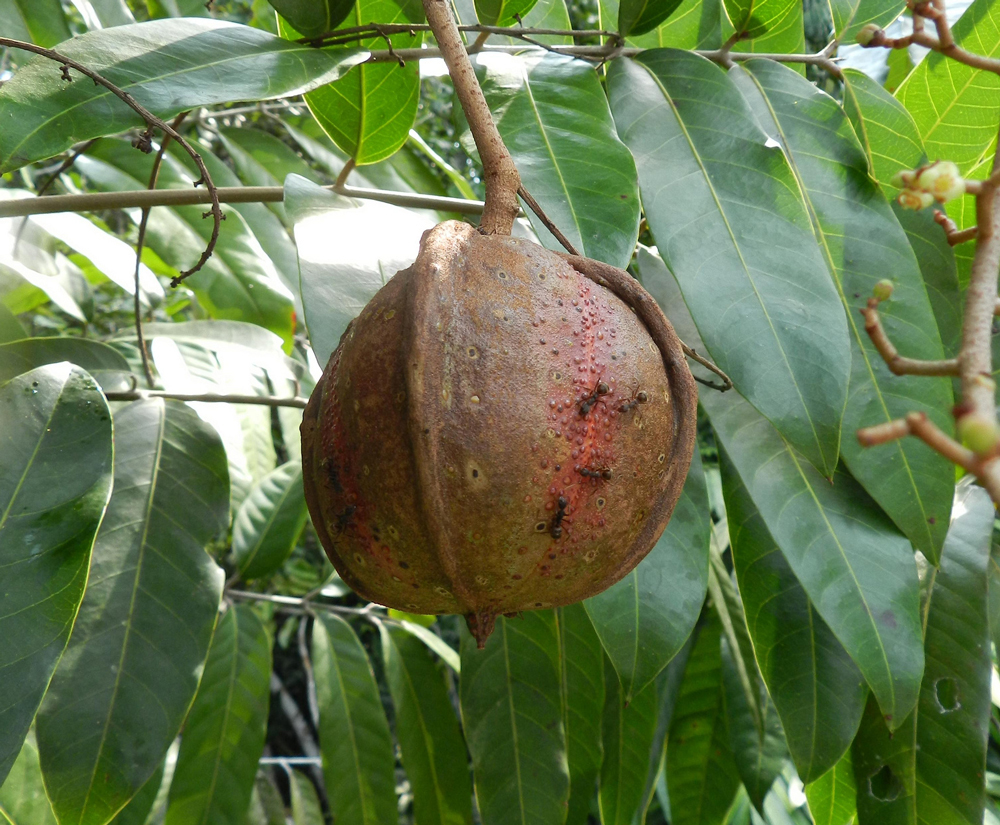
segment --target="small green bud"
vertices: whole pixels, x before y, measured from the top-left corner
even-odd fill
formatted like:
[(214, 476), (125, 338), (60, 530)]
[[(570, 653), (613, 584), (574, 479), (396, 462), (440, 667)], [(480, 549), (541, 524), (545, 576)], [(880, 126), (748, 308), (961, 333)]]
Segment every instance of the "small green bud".
[(891, 185), (897, 188), (911, 188), (913, 183), (916, 179), (916, 173), (911, 170), (901, 170), (894, 175), (890, 182)]
[(965, 193), (965, 183), (956, 164), (949, 161), (937, 161), (920, 171), (916, 181), (916, 188), (931, 195), (938, 201), (943, 203), (959, 197)]
[(956, 431), (962, 443), (979, 457), (984, 457), (993, 453), (1000, 444), (1000, 427), (995, 419), (974, 413), (970, 413), (958, 419), (956, 426)]
[(855, 38), (857, 43), (863, 47), (871, 45), (875, 39), (883, 34), (883, 30), (877, 25), (873, 23), (867, 24), (858, 31)]
[(874, 297), (880, 301), (888, 300), (891, 296), (894, 290), (894, 284), (889, 279), (882, 279), (874, 285), (873, 292)]
[(897, 202), (905, 209), (918, 211), (934, 203), (934, 196), (929, 193), (907, 188), (901, 191), (897, 197)]

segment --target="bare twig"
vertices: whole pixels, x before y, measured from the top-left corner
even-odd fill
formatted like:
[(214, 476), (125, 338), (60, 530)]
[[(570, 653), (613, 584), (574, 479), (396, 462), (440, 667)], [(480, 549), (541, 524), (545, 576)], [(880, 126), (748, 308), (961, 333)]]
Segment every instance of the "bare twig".
[(266, 593), (227, 589), (226, 596), (239, 601), (251, 601), (271, 603), (283, 609), (287, 608), (291, 610), (306, 613), (313, 611), (323, 611), (347, 615), (368, 616), (373, 611), (386, 609), (379, 605), (369, 604), (362, 608), (357, 608), (314, 601), (303, 597), (295, 597)]
[(437, 41), (481, 158), (486, 186), (486, 199), (479, 230), (485, 234), (509, 235), (519, 209), (517, 194), (520, 183), (520, 177), (494, 122), (453, 16), (449, 0), (422, 0), (429, 25)]
[(581, 254), (546, 214), (541, 207), (522, 185), (517, 189), (518, 193), (534, 214), (536, 215), (546, 228), (567, 251), (572, 255), (580, 256)]
[(868, 298), (866, 307), (859, 309), (865, 318), (865, 329), (876, 349), (886, 363), (890, 371), (896, 375), (954, 376), (959, 374), (959, 362), (956, 358), (931, 361), (902, 357), (889, 339), (881, 322), (878, 307), (880, 302), (877, 297)]
[(701, 355), (694, 349), (682, 341), (681, 344), (684, 354), (688, 357), (711, 371), (720, 377), (723, 382), (721, 385), (698, 377), (699, 376), (693, 376), (696, 381), (713, 389), (723, 392), (727, 391), (733, 388), (733, 382), (727, 374), (713, 362), (707, 358)]
[(904, 418), (861, 429), (856, 433), (860, 444), (867, 447), (884, 444), (909, 435), (918, 437), (933, 449), (970, 473), (979, 473), (980, 463), (975, 454), (942, 431), (922, 412), (911, 412)]
[[(314, 46), (342, 45), (373, 37), (397, 34), (413, 34), (419, 31), (432, 31), (430, 24), (370, 24), (361, 26), (338, 29), (313, 38), (299, 38), (298, 42)], [(461, 32), (476, 33), (480, 35), (498, 35), (518, 38), (522, 36), (603, 37), (618, 37), (617, 32), (585, 29), (569, 29), (505, 27), (475, 24), (473, 25), (458, 25), (457, 29)]]
[(213, 230), (209, 241), (198, 262), (191, 268), (183, 272), (172, 281), (173, 286), (203, 267), (212, 254), (218, 238), (223, 215), (215, 186), (200, 154), (171, 126), (138, 103), (133, 96), (105, 78), (77, 61), (54, 50), (10, 38), (0, 37), (0, 46), (30, 52), (61, 64), (63, 80), (71, 81), (69, 70), (74, 69), (110, 91), (140, 116), (146, 124), (146, 129), (132, 144), (146, 153), (151, 150), (151, 140), (153, 129), (158, 129), (181, 145), (194, 162), (201, 176), (194, 186), (204, 184), (209, 194), (212, 205), (210, 212), (214, 220)]
[(934, 215), (934, 220), (941, 226), (945, 233), (946, 239), (950, 246), (954, 246), (975, 239), (978, 229), (974, 226), (963, 230), (959, 230), (956, 223), (943, 212), (939, 210), (935, 210)]
[(132, 389), (127, 391), (113, 392), (106, 392), (105, 397), (110, 401), (131, 401), (144, 400), (150, 398), (160, 398), (190, 402), (244, 404), (274, 407), (288, 407), (304, 409), (309, 400), (301, 397), (282, 397), (247, 395), (189, 394), (151, 390)]

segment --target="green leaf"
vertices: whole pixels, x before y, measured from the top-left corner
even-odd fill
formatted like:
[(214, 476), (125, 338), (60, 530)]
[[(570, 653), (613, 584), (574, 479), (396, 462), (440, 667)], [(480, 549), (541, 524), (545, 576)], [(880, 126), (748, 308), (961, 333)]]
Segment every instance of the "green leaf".
[[(409, 210), (373, 201), (360, 201), (337, 195), (295, 175), (290, 175), (285, 184), (285, 202), (289, 218), (295, 226), (294, 233), (299, 256), (301, 292), (305, 309), (305, 322), (313, 349), (319, 362), (325, 365), (349, 323), (395, 272), (411, 264), (416, 257), (421, 235), (435, 224), (429, 218)], [(385, 226), (394, 227), (387, 235)]]
[[(256, 29), (218, 20), (188, 18), (153, 21), (88, 32), (63, 44), (59, 53), (77, 60), (133, 96), (143, 106), (164, 119), (190, 109), (235, 100), (253, 101), (297, 95), (332, 81), (368, 55), (362, 50), (320, 49), (283, 40)], [(66, 150), (78, 142), (144, 125), (138, 115), (106, 89), (76, 74), (72, 83), (53, 83), (51, 60), (36, 56), (0, 88), (0, 119), (6, 124), (0, 136), (0, 174)]]
[(165, 825), (185, 825), (197, 822), (224, 825), (242, 825), (249, 805), (258, 763), (264, 748), (270, 693), (271, 647), (267, 630), (250, 607), (232, 606), (221, 619), (214, 634), (197, 694), (185, 724), (175, 772), (171, 783)]
[(479, 23), (489, 26), (503, 26), (512, 25), (516, 20), (518, 16), (523, 18), (535, 5), (536, 0), (475, 0), (475, 10)]
[(615, 60), (609, 71), (609, 91), (618, 131), (636, 158), (646, 215), (664, 261), (676, 275), (691, 313), (714, 361), (733, 379), (735, 385), (800, 450), (829, 476), (835, 467), (850, 364), (850, 346), (846, 323), (789, 164), (778, 147), (771, 146), (733, 81), (718, 67), (698, 55), (671, 50), (653, 50), (633, 60)]
[(618, 32), (624, 36), (644, 34), (655, 29), (675, 11), (681, 5), (681, 0), (625, 0), (619, 3), (618, 16)]
[(379, 825), (396, 821), (396, 799), (394, 781), (394, 757), (391, 736), (368, 657), (353, 630), (342, 618), (332, 614), (322, 614), (313, 624), (313, 661), (320, 721), (319, 730), (325, 781), (332, 811), (339, 825)]
[(992, 544), (988, 565), (989, 616), (991, 632), (991, 637), (995, 645), (1000, 646), (1000, 545)]
[(722, 476), (734, 562), (747, 623), (762, 677), (783, 723), (787, 743), (800, 776), (808, 783), (826, 773), (849, 747), (861, 720), (868, 690), (854, 662), (815, 609), (771, 535), (729, 458), (722, 454)]
[[(826, 265), (840, 293), (851, 333), (852, 373), (843, 422), (846, 432), (898, 419), (915, 410), (926, 413), (933, 422), (944, 429), (951, 427), (953, 398), (948, 377), (895, 376), (875, 348), (858, 311), (888, 271), (895, 287), (892, 298), (878, 307), (889, 340), (910, 357), (939, 361), (944, 356), (934, 317), (911, 245), (880, 190), (868, 175), (868, 159), (857, 142), (852, 127), (837, 103), (795, 72), (769, 60), (750, 60), (733, 73), (766, 132), (785, 147), (795, 176), (809, 208)], [(933, 562), (937, 561), (947, 527), (954, 487), (948, 460), (915, 439), (899, 439), (882, 448), (866, 449), (854, 437), (845, 437), (841, 449), (847, 467), (912, 542)]]
[(129, 372), (129, 365), (123, 356), (114, 348), (100, 342), (76, 337), (54, 337), (29, 338), (0, 344), (0, 384), (20, 374), (41, 366), (65, 361), (75, 364), (93, 374), (98, 379), (102, 378), (101, 372)]
[[(111, 821), (108, 825), (146, 825), (154, 805), (158, 800), (163, 782), (166, 764), (162, 761), (157, 769), (131, 800)], [(161, 817), (159, 822), (163, 822)]]
[(140, 789), (158, 767), (181, 726), (194, 697), (211, 638), (223, 585), (223, 574), (203, 548), (227, 527), (229, 494), (225, 455), (218, 435), (187, 406), (157, 399), (132, 403), (115, 414), (115, 488), (96, 542), (90, 579), (69, 646), (40, 710), (37, 726), (41, 762), (52, 804), (61, 825), (101, 825), (111, 819)]
[(293, 0), (268, 0), (271, 6), (303, 36), (315, 38), (336, 29), (351, 11), (352, 5), (351, 0)]
[(583, 605), (578, 604), (555, 609), (560, 661), (560, 688), (563, 722), (566, 733), (566, 746), (570, 783), (570, 794), (565, 825), (585, 825), (590, 811), (602, 762), (603, 750), (601, 724), (605, 699), (604, 654), (600, 641)]
[[(1000, 113), (1000, 77), (989, 71), (970, 67), (938, 52), (931, 52), (909, 75), (896, 92), (896, 96), (912, 114), (924, 143), (929, 158), (953, 160), (964, 174), (973, 167), (996, 136), (996, 123)], [(991, 0), (975, 0), (951, 29), (958, 46), (979, 55), (992, 58), (1000, 57), (1000, 11)]]
[(59, 0), (43, 0), (39, 3), (32, 0), (0, 0), (0, 30), (8, 37), (28, 41), (44, 47), (52, 47), (72, 36), (64, 11)]
[(876, 706), (870, 702), (853, 748), (859, 825), (919, 825), (978, 825), (983, 822), (985, 798), (984, 773), (991, 705), (990, 695), (991, 665), (988, 622), (987, 569), (995, 509), (984, 490), (966, 481), (957, 490), (954, 518), (944, 546), (939, 567), (927, 569), (925, 585), (925, 642), (927, 663), (917, 707), (894, 733), (890, 734)]
[(805, 786), (805, 792), (808, 802), (809, 811), (816, 825), (850, 825), (856, 814), (856, 789), (850, 751), (848, 750), (840, 760), (824, 774)]
[(0, 302), (0, 343), (5, 344), (15, 341), (21, 340), (28, 337), (27, 332), (14, 313), (5, 305)]
[(721, 665), (720, 640), (721, 626), (713, 613), (701, 628), (687, 664), (671, 723), (667, 746), (666, 775), (672, 816), (671, 825), (720, 825), (740, 784), (740, 780), (729, 748), (725, 717)]
[(404, 619), (400, 623), (401, 627), (406, 631), (422, 642), (433, 652), (449, 667), (457, 674), (461, 671), (460, 654), (439, 636), (427, 627)]
[(478, 806), (484, 825), (526, 825), (530, 823), (560, 825), (565, 818), (569, 789), (565, 734), (561, 712), (558, 632), (554, 613), (530, 611), (517, 619), (500, 618), (484, 650), (477, 650), (474, 638), (463, 629), (461, 646), (462, 666), (460, 693), (463, 725), (473, 765)]
[(740, 40), (760, 38), (786, 27), (788, 18), (795, 19), (796, 12), (800, 31), (802, 26), (801, 4), (790, 0), (724, 0), (724, 8)]
[[(627, 44), (644, 48), (713, 49), (722, 47), (721, 25), (722, 9), (722, 0), (681, 0), (681, 2), (665, 21), (654, 30), (640, 35), (632, 34), (627, 37)], [(619, 6), (618, 0), (600, 0), (599, 8), (601, 28), (607, 30), (612, 29), (617, 25)]]
[[(784, 0), (778, 2), (770, 1), (766, 10), (755, 4), (752, 10), (750, 28), (766, 28), (752, 38), (739, 40), (733, 47), (733, 52), (793, 54), (804, 53), (806, 49), (803, 3)], [(789, 64), (789, 68), (804, 76), (806, 67), (802, 64)], [(764, 21), (763, 27), (753, 22), (759, 19)]]
[[(592, 63), (536, 50), (520, 55), (492, 55), (480, 61), (483, 90), (499, 130), (519, 170), (524, 187), (581, 254), (620, 267), (628, 266), (638, 233), (640, 208), (635, 162), (618, 137), (605, 95)], [(542, 243), (552, 249), (563, 248), (530, 210), (526, 210)]]
[(905, 7), (905, 0), (827, 0), (833, 24), (834, 36), (841, 44), (852, 43), (857, 32), (867, 24), (872, 24), (883, 27), (896, 19)]
[(0, 816), (4, 816), (13, 825), (57, 825), (56, 821), (45, 793), (39, 762), (37, 744), (33, 732), (29, 732), (18, 755), (0, 790)]
[(449, 696), (443, 672), (420, 641), (401, 629), (380, 625), (387, 680), (395, 711), (395, 727), (403, 763), (414, 797), (414, 820), (419, 825), (465, 825), (472, 822), (471, 797), (472, 792), (465, 746)]
[(644, 817), (648, 798), (645, 794), (646, 777), (651, 747), (656, 727), (657, 695), (655, 685), (648, 685), (627, 702), (617, 675), (612, 667), (605, 667), (605, 702), (602, 719), (602, 731), (604, 758), (600, 775), (599, 808), (602, 825), (631, 825), (634, 819)]
[[(565, 30), (573, 28), (566, 2), (566, 0), (537, 0), (528, 13), (522, 16), (522, 23), (525, 28), (541, 28), (561, 30)], [(573, 41), (571, 37), (556, 35), (533, 35), (532, 39), (547, 45), (572, 45)], [(525, 41), (512, 37), (495, 35), (489, 39), (491, 44), (525, 45)]]
[[(251, 804), (246, 819), (247, 825), (287, 825), (288, 821), (282, 797), (267, 773), (262, 770), (258, 772), (251, 800)], [(297, 821), (295, 825), (305, 825)], [(295, 791), (293, 791), (293, 805)]]
[(112, 426), (109, 408), (93, 379), (84, 371), (65, 362), (36, 368), (0, 386), (0, 421), (4, 421), (4, 435), (0, 443), (0, 559), (4, 572), (0, 615), (0, 784), (10, 771), (69, 639), (84, 593), (96, 534), (104, 516), (112, 485)]
[[(420, 94), (420, 81), (418, 60), (404, 66), (393, 62), (361, 65), (335, 82), (323, 85), (305, 96), (305, 102), (321, 127), (334, 143), (360, 166), (375, 163), (391, 156), (404, 144), (415, 121)], [(356, 0), (340, 28), (364, 26), (372, 23), (389, 24), (422, 23), (424, 19), (422, 4), (417, 0)], [(393, 48), (419, 48), (422, 41), (421, 31), (393, 35)], [(376, 37), (358, 41), (360, 48), (371, 48), (383, 42)], [(298, 33), (289, 29), (282, 20), (279, 27), (284, 37), (294, 37)]]
[[(296, 825), (325, 825), (325, 821), (315, 786), (305, 774), (297, 770), (290, 770), (289, 779), (292, 813), (292, 817)], [(285, 825), (283, 820), (279, 825)]]
[(681, 648), (693, 629), (701, 609), (707, 585), (710, 526), (707, 494), (700, 458), (696, 450), (683, 491), (665, 531), (645, 559), (623, 579), (608, 589), (583, 603), (624, 688), (626, 703), (652, 681)]
[(234, 521), (232, 544), (236, 563), (242, 578), (247, 580), (264, 577), (279, 569), (292, 552), (303, 529), (308, 515), (302, 485), (302, 469), (300, 461), (291, 461), (277, 468), (263, 478), (242, 503)]

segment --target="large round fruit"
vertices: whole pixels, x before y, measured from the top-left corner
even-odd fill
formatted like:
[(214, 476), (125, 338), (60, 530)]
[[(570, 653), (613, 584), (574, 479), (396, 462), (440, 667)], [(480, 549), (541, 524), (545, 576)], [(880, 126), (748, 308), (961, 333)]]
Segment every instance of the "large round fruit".
[(653, 301), (626, 272), (586, 259), (562, 256), (526, 241), (505, 236), (483, 236), (467, 224), (446, 221), (424, 235), (416, 263), (392, 277), (348, 328), (310, 399), (301, 428), (306, 499), (320, 539), (340, 575), (360, 596), (413, 613), (463, 613), (481, 645), (498, 615), (568, 604), (598, 593), (624, 576), (648, 553), (667, 524), (688, 470), (695, 439), (696, 391), (677, 337)]

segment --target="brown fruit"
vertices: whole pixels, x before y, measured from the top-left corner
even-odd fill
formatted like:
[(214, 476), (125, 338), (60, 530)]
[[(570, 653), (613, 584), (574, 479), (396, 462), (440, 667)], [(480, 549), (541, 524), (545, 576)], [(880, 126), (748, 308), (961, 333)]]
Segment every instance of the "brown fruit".
[(625, 272), (591, 260), (559, 255), (526, 241), (505, 236), (483, 236), (467, 224), (446, 221), (424, 235), (415, 264), (392, 277), (348, 328), (310, 399), (302, 426), (302, 455), (306, 496), (312, 519), (328, 555), (345, 581), (364, 598), (413, 613), (463, 613), (481, 646), (491, 631), (497, 615), (569, 604), (598, 593), (623, 577), (646, 555), (661, 534), (680, 494), (694, 447), (697, 391), (675, 334), (651, 297)]

